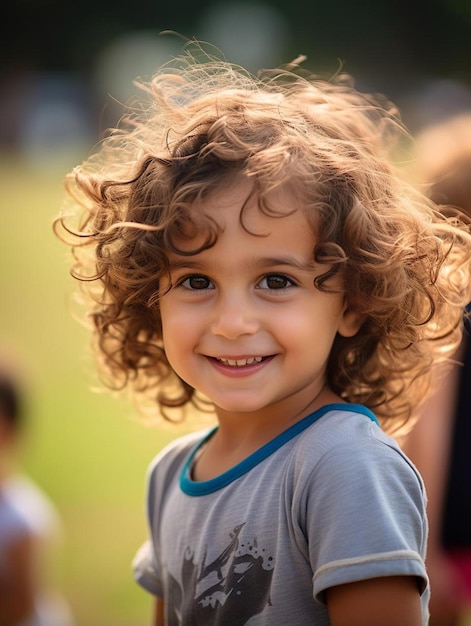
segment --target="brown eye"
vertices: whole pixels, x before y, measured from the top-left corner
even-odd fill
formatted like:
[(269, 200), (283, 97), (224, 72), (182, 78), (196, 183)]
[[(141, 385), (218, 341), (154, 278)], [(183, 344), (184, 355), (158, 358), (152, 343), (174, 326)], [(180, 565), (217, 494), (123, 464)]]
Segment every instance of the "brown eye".
[(281, 290), (289, 288), (295, 286), (294, 281), (288, 277), (282, 274), (268, 274), (259, 282), (259, 287), (263, 289), (276, 290)]
[(188, 289), (193, 290), (200, 290), (209, 289), (213, 287), (212, 283), (209, 278), (203, 275), (190, 275), (180, 282), (180, 285)]

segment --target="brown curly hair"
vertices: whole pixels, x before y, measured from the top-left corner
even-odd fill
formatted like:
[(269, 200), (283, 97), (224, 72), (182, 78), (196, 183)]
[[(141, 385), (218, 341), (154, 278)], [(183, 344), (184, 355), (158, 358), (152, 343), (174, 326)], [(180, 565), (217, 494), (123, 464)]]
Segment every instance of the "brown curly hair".
[(195, 212), (198, 201), (239, 173), (252, 178), (261, 210), (271, 214), (266, 195), (274, 188), (287, 184), (302, 201), (316, 228), (315, 260), (327, 267), (315, 286), (328, 290), (328, 278), (339, 272), (350, 306), (364, 315), (366, 320), (354, 338), (336, 337), (327, 371), (329, 386), (346, 401), (362, 403), (374, 411), (387, 431), (402, 429), (427, 391), (431, 364), (450, 355), (460, 341), (463, 306), (467, 303), (470, 280), (471, 237), (463, 222), (444, 218), (431, 202), (399, 176), (391, 154), (398, 138), (407, 137), (396, 110), (384, 97), (359, 93), (350, 77), (341, 74), (327, 80), (301, 70), (298, 63), (254, 75), (215, 57), (198, 58), (188, 49), (170, 65), (162, 68), (151, 80), (139, 82), (144, 97), (135, 100), (115, 130), (104, 139), (98, 151), (65, 178), (69, 197), (79, 221), (74, 228), (70, 223), (71, 215), (64, 213), (55, 220), (55, 233), (72, 248), (75, 261), (72, 273), (80, 282), (93, 328), (94, 343), (107, 386), (132, 389), (140, 399), (151, 396), (165, 417), (169, 408), (201, 403), (197, 393), (171, 370), (163, 348), (159, 303), (159, 282), (168, 272), (167, 251), (176, 251), (175, 239), (188, 231), (207, 233), (204, 248), (215, 244), (218, 230)]

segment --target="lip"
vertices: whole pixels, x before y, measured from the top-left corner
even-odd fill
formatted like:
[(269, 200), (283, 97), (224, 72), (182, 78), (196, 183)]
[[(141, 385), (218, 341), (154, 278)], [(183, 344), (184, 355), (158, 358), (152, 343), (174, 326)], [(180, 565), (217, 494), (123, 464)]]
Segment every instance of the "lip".
[[(257, 357), (251, 356), (240, 356), (208, 357), (207, 358), (213, 367), (219, 372), (227, 376), (239, 378), (240, 377), (249, 376), (259, 372), (267, 366), (271, 362), (275, 355), (263, 356), (261, 361), (256, 361), (243, 365), (230, 365), (224, 361), (232, 361), (230, 362), (249, 360), (256, 358), (262, 355), (257, 355)], [(219, 359), (225, 359), (222, 361)]]

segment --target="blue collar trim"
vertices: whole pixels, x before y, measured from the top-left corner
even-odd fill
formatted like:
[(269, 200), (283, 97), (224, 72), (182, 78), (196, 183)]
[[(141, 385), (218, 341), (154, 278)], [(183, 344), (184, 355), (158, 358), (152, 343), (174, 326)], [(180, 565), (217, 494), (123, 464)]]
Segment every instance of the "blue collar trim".
[(327, 413), (336, 410), (359, 413), (365, 415), (379, 426), (377, 418), (367, 407), (357, 404), (333, 403), (324, 406), (312, 413), (293, 425), (257, 450), (235, 466), (222, 474), (210, 480), (197, 482), (191, 479), (191, 469), (195, 456), (204, 444), (211, 438), (218, 428), (217, 426), (210, 430), (208, 434), (194, 446), (182, 469), (180, 477), (180, 488), (186, 494), (192, 496), (200, 496), (207, 495), (223, 488), (243, 475), (260, 463)]

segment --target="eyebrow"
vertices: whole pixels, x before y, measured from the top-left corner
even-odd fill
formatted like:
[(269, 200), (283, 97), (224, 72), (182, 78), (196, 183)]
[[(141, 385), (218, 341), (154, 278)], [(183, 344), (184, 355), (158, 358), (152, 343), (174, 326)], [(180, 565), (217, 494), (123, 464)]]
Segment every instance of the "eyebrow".
[[(304, 263), (295, 257), (291, 256), (285, 256), (281, 257), (265, 257), (258, 259), (247, 259), (247, 265), (253, 265), (262, 268), (277, 266), (293, 267), (299, 270), (306, 271), (313, 271), (317, 268), (313, 259), (310, 263)], [(169, 264), (170, 271), (173, 271), (183, 269), (204, 269), (207, 265), (204, 261), (188, 258), (184, 258), (180, 260), (172, 260)]]
[(307, 270), (311, 271), (315, 269), (314, 259), (308, 263), (304, 263), (297, 258), (292, 256), (286, 256), (284, 257), (269, 257), (260, 259), (257, 263), (260, 267), (269, 266), (283, 266), (294, 267), (300, 270)]

